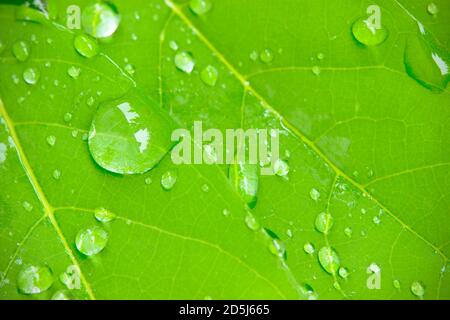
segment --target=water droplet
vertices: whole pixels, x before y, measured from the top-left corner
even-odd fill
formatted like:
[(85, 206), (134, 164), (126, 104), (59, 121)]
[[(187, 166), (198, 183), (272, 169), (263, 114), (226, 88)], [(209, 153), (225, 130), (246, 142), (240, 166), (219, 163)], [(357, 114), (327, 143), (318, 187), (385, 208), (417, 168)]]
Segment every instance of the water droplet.
[(87, 98), (86, 103), (88, 106), (93, 106), (95, 103), (95, 98), (92, 96), (91, 96)]
[(317, 76), (319, 76), (321, 72), (321, 70), (319, 66), (313, 66), (312, 69), (313, 74)]
[(419, 282), (418, 281), (414, 281), (411, 285), (411, 292), (416, 296), (422, 299), (425, 293), (425, 289), (423, 285)]
[(62, 283), (70, 290), (79, 289), (81, 288), (81, 272), (78, 266), (74, 265), (69, 265), (63, 273), (62, 272), (59, 278)]
[(381, 25), (378, 29), (371, 21), (361, 18), (353, 23), (352, 28), (352, 33), (356, 40), (360, 43), (367, 46), (375, 46), (380, 44), (384, 42), (388, 36), (388, 31)]
[(91, 256), (97, 254), (102, 251), (105, 247), (108, 241), (108, 233), (103, 229), (97, 226), (93, 226), (85, 229), (80, 230), (76, 236), (75, 243), (78, 250), (83, 254), (87, 256)]
[(217, 69), (213, 66), (211, 65), (209, 65), (203, 69), (200, 75), (202, 81), (206, 84), (210, 86), (215, 86), (216, 83), (218, 78), (218, 73)]
[(246, 217), (245, 218), (245, 222), (247, 226), (250, 230), (255, 231), (260, 229), (260, 225), (256, 218), (250, 213), (247, 213)]
[(177, 180), (177, 175), (176, 171), (170, 170), (164, 173), (161, 178), (161, 186), (162, 186), (164, 190), (171, 190), (174, 186)]
[(114, 34), (118, 27), (120, 22), (120, 16), (116, 8), (112, 4), (104, 2), (96, 3), (89, 6), (84, 9), (81, 17), (81, 21), (84, 31), (92, 36), (96, 38), (105, 38), (109, 37)]
[(169, 47), (174, 51), (177, 51), (179, 47), (178, 46), (177, 42), (173, 40), (172, 39), (169, 43)]
[(258, 58), (258, 54), (254, 49), (250, 54), (249, 56), (252, 61), (256, 61)]
[(109, 222), (115, 219), (116, 218), (115, 214), (104, 208), (98, 208), (94, 210), (94, 215), (97, 221), (102, 222)]
[(223, 212), (222, 212), (224, 216), (229, 216), (231, 214), (230, 210), (229, 210), (225, 208), (224, 210), (223, 208)]
[(182, 71), (186, 73), (190, 74), (194, 68), (195, 64), (194, 58), (193, 57), (191, 53), (185, 51), (181, 51), (183, 52), (180, 52), (175, 55), (175, 59), (174, 61), (177, 68)]
[(331, 214), (322, 212), (318, 215), (317, 216), (315, 220), (315, 228), (320, 232), (325, 234), (329, 234), (328, 233), (332, 227), (334, 222), (333, 220), (334, 220)]
[(20, 271), (17, 277), (17, 285), (20, 292), (24, 294), (38, 294), (48, 289), (52, 286), (53, 282), (53, 277), (51, 269), (49, 267), (42, 265), (29, 265), (23, 267)]
[(272, 50), (268, 48), (267, 48), (262, 51), (261, 51), (260, 55), (260, 59), (262, 62), (267, 64), (268, 63), (272, 62), (274, 58), (274, 54)]
[(99, 47), (96, 41), (90, 37), (82, 34), (83, 35), (77, 35), (74, 39), (74, 46), (77, 52), (81, 55), (87, 58), (91, 58), (97, 55), (99, 51)]
[(313, 201), (318, 201), (320, 197), (320, 193), (317, 189), (313, 188), (312, 190), (311, 188), (310, 195), (311, 199), (315, 200)]
[(431, 15), (435, 16), (436, 15), (439, 13), (439, 9), (437, 5), (434, 3), (432, 2), (428, 4), (427, 8), (427, 12)]
[(274, 173), (278, 176), (287, 176), (289, 172), (290, 169), (288, 163), (280, 159), (277, 159), (274, 164)]
[(15, 43), (14, 42), (12, 49), (13, 54), (16, 58), (18, 61), (23, 62), (27, 60), (29, 56), (30, 52), (30, 49), (28, 45), (25, 41), (20, 41)]
[(300, 287), (300, 289), (302, 293), (306, 298), (308, 300), (317, 300), (319, 297), (317, 293), (314, 290), (309, 284), (302, 284)]
[(315, 252), (315, 249), (313, 244), (308, 242), (309, 243), (305, 243), (303, 247), (304, 252), (311, 255), (312, 254)]
[(379, 223), (380, 225), (381, 220), (378, 216), (374, 216), (372, 220), (373, 222), (374, 223), (378, 225)]
[(401, 288), (401, 285), (399, 280), (395, 279), (394, 281), (393, 279), (393, 284), (394, 288), (399, 289)]
[(48, 145), (53, 147), (56, 143), (56, 137), (53, 135), (51, 135), (47, 137), (46, 140), (48, 144)]
[(68, 292), (65, 290), (59, 290), (55, 292), (52, 297), (51, 300), (70, 300), (70, 296)]
[(71, 113), (65, 113), (63, 119), (65, 123), (66, 121), (66, 123), (71, 121), (73, 116)]
[(279, 239), (273, 239), (269, 247), (269, 249), (271, 252), (273, 254), (281, 258), (285, 258), (286, 252), (286, 248), (284, 243)]
[(352, 228), (348, 227), (347, 226), (344, 230), (344, 234), (349, 238), (353, 237), (352, 236), (353, 231)]
[(126, 64), (124, 68), (125, 71), (130, 75), (134, 75), (135, 71), (135, 67), (131, 64)]
[(23, 207), (27, 212), (31, 212), (33, 209), (33, 207), (29, 202), (25, 201), (23, 203)]
[(40, 71), (36, 68), (28, 68), (24, 70), (23, 74), (23, 78), (25, 82), (31, 85), (37, 84), (36, 83), (39, 81), (40, 77)]
[(205, 191), (205, 193), (209, 192), (209, 186), (207, 184), (203, 184), (201, 188), (204, 193)]
[(92, 122), (89, 134), (89, 146), (90, 152), (95, 161), (103, 168), (114, 173), (125, 174), (138, 174), (143, 173), (153, 168), (170, 149), (173, 143), (170, 139), (173, 127), (172, 122), (168, 115), (153, 102), (148, 101), (144, 96), (133, 93), (129, 94), (116, 100), (112, 100), (102, 103), (97, 110)]
[(71, 78), (76, 79), (78, 78), (81, 72), (81, 69), (78, 67), (74, 66), (70, 66), (67, 71), (68, 74)]
[(190, 1), (189, 5), (191, 10), (197, 15), (202, 15), (206, 13), (211, 10), (212, 6), (212, 4), (210, 0), (190, 0)]
[(348, 278), (349, 274), (349, 273), (348, 269), (344, 267), (340, 267), (338, 271), (339, 276), (344, 279)]
[(405, 48), (404, 59), (405, 67), (408, 74), (410, 76), (420, 84), (426, 88), (433, 91), (440, 92), (445, 89), (450, 79), (449, 66), (450, 55), (447, 50), (438, 44), (431, 35), (427, 33), (423, 26), (419, 22), (419, 32), (415, 35), (409, 37)]
[(319, 261), (324, 270), (331, 274), (336, 274), (340, 266), (340, 260), (336, 252), (333, 248), (329, 247), (322, 247), (319, 251), (318, 253)]
[(229, 166), (229, 179), (232, 184), (235, 188), (241, 197), (247, 204), (250, 208), (254, 208), (256, 206), (258, 189), (259, 181), (259, 170), (258, 165), (246, 164), (234, 164)]
[(322, 60), (326, 57), (325, 56), (323, 53), (318, 53), (317, 55), (317, 59)]
[(57, 169), (54, 170), (52, 175), (55, 180), (59, 180), (61, 176), (61, 171)]
[(290, 238), (294, 237), (293, 236), (293, 233), (291, 229), (287, 229), (286, 231), (286, 235)]
[(145, 184), (148, 185), (152, 184), (153, 181), (152, 180), (150, 177), (146, 177), (148, 178), (145, 178)]

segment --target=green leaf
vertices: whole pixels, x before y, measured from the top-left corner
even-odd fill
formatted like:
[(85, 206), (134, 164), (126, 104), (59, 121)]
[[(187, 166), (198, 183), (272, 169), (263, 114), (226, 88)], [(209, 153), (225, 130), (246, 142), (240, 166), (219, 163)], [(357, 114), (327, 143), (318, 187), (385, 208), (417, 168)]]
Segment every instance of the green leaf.
[[(373, 1), (273, 0), (211, 0), (211, 6), (198, 2), (163, 0), (112, 1), (120, 16), (120, 25), (111, 37), (94, 40), (100, 52), (83, 56), (74, 48), (74, 39), (83, 31), (66, 27), (75, 9), (72, 1), (48, 1), (49, 19), (22, 9), (16, 17), (17, 5), (0, 4), (0, 299), (47, 299), (60, 296), (81, 299), (244, 299), (311, 299), (449, 299), (450, 211), (450, 98), (447, 86), (449, 76), (423, 66), (437, 67), (422, 50), (435, 50), (447, 62), (450, 43), (450, 3), (445, 0), (433, 1), (439, 9), (433, 16), (427, 11), (428, 1), (380, 0), (381, 22), (388, 35), (382, 43), (368, 47), (352, 36), (352, 23), (367, 16), (366, 9)], [(251, 209), (225, 165), (175, 165), (166, 151), (151, 159), (140, 174), (122, 175), (105, 171), (91, 155), (88, 140), (92, 122), (104, 106), (138, 89), (152, 112), (178, 127), (192, 129), (194, 121), (203, 121), (203, 128), (262, 128), (281, 129), (280, 151), (283, 166), (280, 175), (258, 177), (256, 201)], [(101, 235), (103, 250), (89, 257), (79, 252), (75, 242), (78, 233), (91, 229)], [(45, 270), (46, 282), (39, 294), (26, 294), (17, 286), (32, 285), (33, 270)], [(409, 39), (417, 37), (419, 20), (428, 37), (408, 51), (408, 68), (420, 67), (416, 73), (406, 68), (404, 58)], [(160, 129), (157, 148), (169, 149), (169, 142)], [(95, 1), (75, 1), (81, 12)], [(213, 70), (214, 79), (206, 81), (204, 70)], [(116, 128), (102, 124), (109, 134), (117, 134)], [(99, 212), (108, 213), (109, 219), (98, 219)], [(184, 52), (183, 58), (176, 63), (176, 55)], [(95, 36), (95, 25), (87, 24)], [(135, 157), (127, 151), (123, 158)]]

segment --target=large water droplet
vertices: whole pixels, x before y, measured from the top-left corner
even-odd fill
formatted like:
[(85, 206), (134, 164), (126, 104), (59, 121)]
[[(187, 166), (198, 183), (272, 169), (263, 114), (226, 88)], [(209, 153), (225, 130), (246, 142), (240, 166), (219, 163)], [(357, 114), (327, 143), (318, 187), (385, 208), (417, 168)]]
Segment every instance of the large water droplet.
[(189, 74), (193, 71), (195, 64), (195, 62), (193, 57), (191, 53), (184, 51), (183, 51), (176, 54), (175, 57), (174, 61), (177, 68), (182, 71)]
[(388, 35), (388, 31), (382, 26), (376, 27), (372, 22), (367, 19), (361, 18), (353, 23), (352, 28), (352, 33), (356, 40), (362, 44), (368, 46), (374, 46), (378, 45), (382, 43), (387, 39)]
[(103, 38), (110, 37), (117, 29), (119, 25), (120, 21), (120, 16), (116, 8), (110, 3), (100, 2), (101, 3), (96, 3), (89, 6), (84, 9), (82, 14), (81, 21), (84, 31), (94, 37), (99, 38)]
[(30, 49), (28, 45), (25, 41), (20, 41), (15, 43), (14, 42), (12, 49), (13, 54), (18, 61), (23, 62), (27, 60), (30, 54)]
[(89, 147), (92, 157), (100, 166), (109, 171), (121, 174), (134, 174), (143, 173), (153, 168), (170, 149), (173, 143), (170, 139), (173, 127), (172, 122), (164, 110), (160, 109), (137, 93), (130, 93), (125, 96), (116, 100), (107, 101), (100, 105), (93, 119), (89, 135)]
[(27, 265), (22, 268), (19, 273), (17, 277), (17, 285), (20, 292), (26, 294), (38, 294), (48, 289), (52, 286), (53, 282), (53, 276), (52, 272), (48, 266), (42, 265)]
[(414, 281), (411, 285), (411, 292), (416, 296), (420, 298), (424, 298), (423, 297), (425, 293), (425, 289), (423, 285), (419, 282), (418, 281)]
[(450, 79), (449, 67), (450, 59), (450, 54), (441, 46), (437, 43), (431, 35), (427, 33), (423, 26), (419, 23), (419, 31), (414, 35), (409, 37), (406, 46), (404, 56), (404, 61), (407, 73), (415, 80), (424, 87), (433, 91), (439, 92), (445, 89)]
[(336, 252), (333, 248), (329, 247), (323, 247), (319, 250), (318, 255), (319, 261), (324, 270), (331, 274), (336, 274), (340, 266), (340, 260)]
[(80, 34), (82, 35), (77, 35), (74, 39), (74, 46), (77, 52), (81, 55), (87, 58), (91, 58), (97, 55), (99, 51), (99, 47), (96, 41), (90, 37), (86, 35)]
[(333, 225), (333, 218), (331, 214), (327, 213), (321, 213), (316, 217), (315, 222), (315, 226), (318, 231), (327, 235)]
[(171, 190), (174, 186), (177, 180), (177, 175), (176, 171), (173, 170), (169, 170), (164, 173), (161, 178), (161, 185), (166, 191)]
[(93, 226), (85, 229), (80, 230), (76, 236), (75, 243), (78, 250), (83, 254), (87, 256), (91, 256), (97, 254), (102, 251), (105, 247), (108, 241), (108, 233), (103, 229), (97, 226)]
[(206, 13), (211, 10), (212, 6), (212, 4), (210, 0), (190, 0), (190, 1), (189, 5), (191, 10), (196, 14), (198, 15), (202, 15)]
[(215, 86), (216, 83), (218, 78), (218, 72), (216, 68), (213, 66), (209, 65), (203, 69), (200, 75), (201, 78), (204, 83), (210, 86)]
[(33, 85), (35, 84), (39, 81), (40, 77), (40, 71), (36, 68), (31, 67), (24, 70), (23, 74), (23, 78), (25, 82), (31, 85)]
[(234, 164), (229, 166), (229, 177), (230, 181), (235, 188), (238, 192), (241, 197), (247, 204), (250, 208), (254, 208), (256, 206), (258, 189), (259, 181), (259, 169), (257, 165), (247, 164)]
[(115, 219), (116, 218), (115, 214), (104, 208), (98, 208), (94, 210), (94, 215), (97, 221), (102, 222), (109, 222)]

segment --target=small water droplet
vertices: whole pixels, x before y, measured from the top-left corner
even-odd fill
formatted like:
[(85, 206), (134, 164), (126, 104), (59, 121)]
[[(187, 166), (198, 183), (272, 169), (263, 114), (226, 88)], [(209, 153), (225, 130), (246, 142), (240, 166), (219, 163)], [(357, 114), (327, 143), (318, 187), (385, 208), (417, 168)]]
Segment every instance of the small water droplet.
[(290, 169), (288, 163), (280, 159), (277, 159), (274, 164), (274, 172), (277, 176), (281, 176), (283, 177), (288, 175)]
[(49, 135), (51, 136), (47, 136), (46, 140), (48, 145), (52, 147), (56, 144), (56, 137), (53, 135)]
[(260, 59), (262, 62), (267, 64), (273, 61), (274, 57), (274, 54), (272, 50), (268, 48), (267, 48), (263, 50), (262, 50), (260, 54)]
[(168, 191), (172, 189), (176, 183), (177, 179), (177, 175), (176, 171), (170, 170), (164, 173), (161, 178), (161, 185), (163, 188), (163, 189)]
[(347, 279), (349, 275), (349, 273), (348, 269), (344, 267), (340, 267), (338, 271), (339, 276), (344, 279)]
[(177, 68), (182, 71), (189, 74), (193, 71), (195, 64), (195, 62), (193, 57), (191, 53), (184, 51), (183, 51), (176, 54), (175, 57), (174, 61)]
[(344, 230), (344, 234), (349, 238), (353, 237), (352, 236), (353, 231), (352, 228), (348, 227), (347, 226)]
[(419, 282), (418, 281), (414, 281), (411, 285), (411, 287), (410, 288), (412, 293), (416, 296), (422, 299), (425, 293), (425, 289), (423, 285)]
[(313, 244), (308, 242), (309, 243), (305, 243), (303, 247), (304, 252), (311, 255), (312, 254), (314, 254), (315, 250), (314, 246)]
[(31, 212), (33, 209), (33, 207), (29, 202), (25, 201), (23, 203), (23, 207), (26, 211)]
[(336, 252), (333, 248), (326, 246), (327, 247), (323, 247), (319, 250), (318, 255), (319, 261), (324, 270), (331, 274), (336, 274), (340, 266), (340, 260)]
[(70, 300), (70, 294), (65, 290), (59, 290), (55, 292), (52, 297), (51, 300)]
[(39, 81), (40, 77), (40, 71), (36, 68), (31, 67), (24, 70), (23, 74), (23, 78), (25, 82), (31, 85), (33, 85), (35, 84)]
[(370, 20), (362, 18), (353, 23), (352, 28), (352, 33), (355, 39), (360, 43), (367, 46), (374, 46), (378, 45), (382, 43), (387, 39), (388, 35), (388, 31), (381, 25), (378, 29)]
[(25, 41), (19, 41), (15, 43), (14, 42), (12, 49), (13, 54), (16, 58), (18, 61), (23, 62), (27, 60), (30, 54), (30, 49), (28, 45)]
[(22, 268), (19, 273), (17, 277), (17, 285), (20, 292), (24, 294), (38, 294), (47, 290), (52, 286), (53, 282), (53, 275), (51, 270), (48, 266), (42, 265), (27, 265)]
[(322, 60), (326, 57), (325, 56), (323, 53), (318, 53), (317, 55), (317, 59)]
[(374, 223), (378, 225), (379, 223), (380, 225), (381, 220), (378, 216), (374, 216), (372, 220), (373, 222)]
[(189, 4), (191, 11), (197, 15), (202, 15), (210, 11), (212, 7), (212, 4), (210, 0), (190, 0)]
[(285, 258), (286, 253), (286, 249), (285, 245), (280, 239), (276, 238), (274, 238), (271, 243), (269, 247), (270, 252), (275, 255), (281, 258)]
[(120, 16), (118, 12), (116, 7), (111, 4), (107, 2), (103, 2), (99, 3), (96, 3), (86, 7), (83, 11), (81, 18), (81, 23), (85, 32), (96, 38), (105, 38), (109, 37), (114, 34), (118, 27), (120, 22)]
[(258, 55), (257, 51), (253, 50), (250, 54), (249, 56), (252, 61), (256, 61), (258, 59)]
[(52, 175), (55, 180), (59, 180), (61, 176), (61, 171), (57, 169), (54, 170)]
[(76, 79), (78, 78), (81, 72), (81, 69), (78, 67), (74, 66), (70, 66), (67, 71), (68, 74), (71, 78)]
[(256, 218), (250, 213), (247, 213), (246, 217), (245, 218), (245, 222), (247, 226), (250, 230), (255, 231), (260, 229), (260, 225)]
[(311, 199), (315, 201), (318, 201), (320, 197), (320, 193), (317, 189), (313, 188), (312, 190), (311, 188), (310, 195)]
[(97, 55), (99, 51), (99, 47), (96, 41), (90, 37), (86, 35), (80, 34), (82, 35), (77, 35), (74, 39), (74, 46), (77, 52), (81, 55), (87, 58), (91, 58)]
[(225, 208), (224, 210), (223, 208), (223, 212), (222, 212), (224, 216), (229, 216), (231, 214), (230, 210), (229, 210)]
[(169, 43), (169, 47), (174, 51), (177, 51), (179, 47), (178, 46), (177, 42), (173, 40), (172, 39)]
[(317, 76), (319, 76), (321, 72), (321, 70), (319, 66), (313, 66), (312, 69), (312, 73)]
[(439, 13), (439, 9), (437, 5), (434, 3), (432, 2), (427, 5), (427, 11), (430, 15), (434, 16), (438, 14)]
[(109, 222), (115, 219), (116, 218), (115, 214), (104, 208), (98, 208), (94, 210), (94, 215), (97, 221), (102, 222)]
[(258, 165), (253, 165), (243, 163), (245, 164), (236, 164), (230, 165), (229, 170), (229, 179), (231, 183), (235, 188), (241, 197), (247, 204), (250, 208), (254, 208), (256, 206), (258, 189), (259, 181), (259, 170)]
[(393, 284), (394, 288), (399, 289), (401, 288), (401, 285), (399, 280), (395, 279), (394, 281), (393, 279)]
[(97, 254), (102, 251), (105, 247), (108, 241), (108, 233), (103, 229), (97, 226), (86, 228), (79, 231), (76, 236), (75, 243), (78, 251), (87, 256), (91, 256)]
[(211, 65), (209, 65), (203, 69), (200, 75), (202, 81), (206, 84), (210, 86), (215, 86), (216, 83), (218, 78), (218, 73), (217, 69), (213, 66)]
[(153, 181), (152, 180), (150, 177), (146, 177), (148, 178), (145, 178), (145, 184), (148, 185), (152, 184)]
[(205, 191), (205, 193), (209, 192), (209, 186), (207, 184), (203, 184), (201, 188), (204, 193)]
[(131, 64), (126, 64), (124, 68), (125, 71), (130, 75), (134, 75), (135, 73), (135, 67)]
[(325, 234), (329, 234), (328, 233), (332, 227), (334, 222), (334, 220), (331, 214), (322, 212), (318, 215), (317, 216), (315, 220), (315, 228), (320, 232)]
[(63, 119), (65, 123), (66, 121), (66, 123), (71, 121), (73, 116), (71, 113), (65, 113)]

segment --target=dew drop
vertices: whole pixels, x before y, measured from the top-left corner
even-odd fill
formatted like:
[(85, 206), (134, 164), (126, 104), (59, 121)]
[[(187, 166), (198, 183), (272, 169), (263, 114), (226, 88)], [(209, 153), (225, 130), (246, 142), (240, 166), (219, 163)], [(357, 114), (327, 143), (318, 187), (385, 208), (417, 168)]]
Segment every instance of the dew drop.
[(91, 58), (97, 55), (99, 51), (99, 47), (96, 41), (90, 37), (82, 34), (83, 35), (77, 35), (74, 39), (74, 46), (77, 52), (81, 55), (87, 58)]
[(130, 93), (116, 100), (106, 101), (99, 106), (92, 122), (89, 134), (89, 150), (95, 161), (103, 168), (111, 172), (122, 174), (141, 174), (153, 168), (170, 149), (173, 143), (170, 139), (173, 127), (172, 121), (164, 111), (156, 107), (156, 103), (147, 100), (144, 96), (134, 93)]
[(286, 248), (284, 243), (279, 239), (274, 238), (270, 244), (269, 249), (271, 253), (281, 258), (285, 258), (286, 252)]
[(52, 147), (56, 144), (56, 137), (53, 135), (51, 135), (47, 137), (46, 140), (48, 145)]
[(27, 212), (31, 212), (33, 210), (33, 206), (29, 203), (30, 202), (24, 201), (22, 205), (23, 205), (23, 207)]
[(86, 103), (88, 106), (93, 106), (95, 103), (95, 98), (92, 96), (91, 96), (87, 98)]
[(97, 221), (102, 222), (109, 222), (115, 219), (116, 218), (115, 214), (104, 208), (98, 208), (94, 210), (94, 215)]
[(81, 72), (81, 69), (78, 67), (74, 66), (70, 66), (67, 71), (68, 74), (71, 78), (76, 79), (78, 78)]
[(312, 190), (311, 188), (310, 195), (311, 199), (315, 201), (318, 201), (320, 197), (320, 193), (317, 189), (313, 188)]
[(353, 231), (352, 228), (348, 227), (347, 226), (344, 230), (344, 234), (349, 238), (353, 237), (352, 236)]
[(339, 276), (344, 279), (347, 279), (349, 275), (349, 272), (347, 268), (341, 267), (340, 267), (338, 271)]
[(393, 279), (393, 284), (394, 288), (399, 289), (401, 288), (401, 285), (399, 280), (395, 279), (394, 281)]
[(260, 55), (260, 59), (262, 62), (267, 64), (273, 61), (274, 57), (274, 54), (272, 50), (268, 48), (267, 48), (262, 51), (261, 51)]
[(410, 289), (413, 294), (418, 297), (422, 299), (425, 293), (425, 289), (423, 285), (419, 282), (418, 281), (414, 281), (411, 285)]
[(315, 291), (310, 285), (306, 284), (302, 284), (300, 287), (300, 289), (302, 293), (306, 298), (308, 300), (317, 300), (319, 297), (317, 293)]
[(131, 64), (126, 64), (124, 68), (124, 69), (128, 74), (132, 76), (133, 75), (135, 74), (135, 67)]
[(71, 121), (73, 116), (71, 113), (65, 113), (63, 119), (65, 123), (66, 121), (66, 123)]
[(172, 189), (176, 183), (177, 181), (177, 175), (176, 171), (170, 170), (164, 173), (161, 178), (161, 185), (163, 188), (163, 189), (168, 191)]
[(177, 68), (182, 71), (189, 74), (193, 71), (195, 64), (195, 62), (193, 57), (191, 53), (184, 51), (183, 51), (176, 54), (175, 57), (174, 61)]
[(281, 176), (283, 177), (288, 175), (290, 169), (288, 163), (280, 159), (277, 159), (274, 164), (274, 172), (277, 176)]
[(419, 22), (419, 31), (415, 35), (408, 37), (404, 55), (404, 62), (407, 73), (411, 77), (424, 87), (432, 91), (441, 92), (446, 88), (450, 78), (449, 67), (450, 59), (450, 55), (447, 50), (438, 44), (431, 35), (427, 33), (423, 26)]
[(250, 54), (249, 56), (252, 61), (256, 61), (258, 58), (258, 54), (254, 49)]
[(250, 213), (247, 213), (246, 217), (245, 218), (245, 222), (247, 226), (250, 230), (255, 231), (260, 229), (260, 225), (256, 218)]
[(438, 14), (439, 13), (439, 9), (437, 5), (434, 3), (432, 2), (427, 5), (427, 11), (430, 15), (434, 16)]
[(52, 297), (51, 300), (70, 300), (70, 296), (68, 292), (65, 290), (59, 290), (55, 292)]
[(96, 38), (105, 38), (109, 37), (114, 34), (118, 27), (120, 22), (120, 16), (116, 8), (112, 4), (104, 2), (96, 3), (89, 6), (84, 9), (81, 18), (81, 23), (85, 32), (92, 36)]
[(216, 83), (218, 78), (218, 72), (216, 68), (213, 66), (209, 65), (203, 69), (200, 75), (202, 81), (209, 86), (215, 86)]
[(256, 206), (258, 189), (259, 181), (259, 170), (258, 165), (247, 164), (245, 163), (243, 164), (238, 164), (230, 165), (229, 170), (229, 179), (231, 183), (235, 188), (240, 196), (247, 204), (250, 208), (254, 208)]
[(61, 176), (61, 171), (57, 169), (54, 170), (52, 175), (55, 180), (59, 180)]
[(178, 46), (177, 42), (173, 40), (172, 39), (169, 43), (169, 47), (174, 51), (177, 51), (179, 47)]
[(229, 210), (225, 208), (224, 210), (223, 208), (223, 212), (222, 212), (224, 216), (229, 216), (231, 214), (230, 210)]
[(336, 252), (333, 248), (329, 247), (323, 247), (319, 250), (318, 255), (319, 261), (324, 270), (331, 274), (336, 274), (340, 266), (340, 260)]
[(378, 45), (382, 43), (387, 39), (388, 35), (388, 31), (382, 25), (378, 28), (374, 25), (373, 25), (371, 21), (361, 18), (353, 23), (352, 28), (352, 33), (355, 39), (360, 43), (367, 46), (374, 46)]
[(327, 234), (333, 226), (334, 220), (331, 214), (322, 212), (318, 215), (317, 216), (315, 220), (315, 226), (316, 230), (322, 233)]
[(312, 70), (312, 73), (317, 76), (319, 76), (321, 72), (321, 70), (319, 66), (313, 66), (311, 70)]
[(194, 13), (197, 15), (202, 15), (210, 11), (212, 7), (212, 4), (210, 0), (190, 0), (189, 5), (189, 6), (193, 13)]
[(150, 177), (146, 177), (144, 181), (146, 185), (148, 185), (152, 184), (153, 181), (152, 180)]
[(308, 242), (309, 243), (305, 243), (303, 247), (304, 252), (311, 255), (314, 254), (315, 250), (314, 246), (313, 244)]
[(78, 251), (87, 256), (91, 256), (97, 254), (102, 251), (105, 247), (108, 241), (108, 233), (103, 229), (97, 226), (93, 226), (85, 229), (80, 230), (76, 236), (75, 243)]
[(32, 85), (36, 84), (39, 81), (40, 77), (40, 71), (36, 68), (28, 68), (24, 70), (23, 74), (23, 78), (26, 83)]
[(203, 184), (201, 188), (204, 193), (205, 191), (205, 193), (209, 192), (209, 186), (207, 184)]
[(28, 45), (25, 41), (21, 41), (14, 43), (12, 49), (13, 54), (18, 61), (23, 62), (27, 60), (29, 56), (30, 52), (30, 49)]
[(48, 266), (40, 265), (27, 265), (22, 268), (19, 273), (17, 277), (17, 285), (20, 292), (24, 294), (38, 294), (45, 291), (51, 287), (53, 283), (53, 275), (51, 270)]

